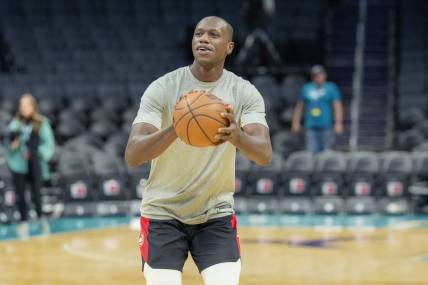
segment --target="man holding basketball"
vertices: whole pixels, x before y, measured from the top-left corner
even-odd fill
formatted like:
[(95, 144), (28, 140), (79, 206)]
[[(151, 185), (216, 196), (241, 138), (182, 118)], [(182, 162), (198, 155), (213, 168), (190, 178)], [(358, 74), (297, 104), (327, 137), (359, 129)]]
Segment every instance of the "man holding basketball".
[[(202, 275), (205, 285), (238, 285), (241, 266), (237, 222), (233, 210), (233, 199), (235, 175), (235, 156), (237, 148), (249, 159), (260, 165), (267, 165), (271, 162), (272, 153), (263, 100), (259, 92), (247, 81), (224, 69), (225, 58), (233, 51), (233, 29), (229, 23), (218, 17), (213, 16), (202, 19), (196, 26), (192, 41), (194, 60), (191, 66), (183, 67), (169, 73), (154, 81), (147, 89), (142, 97), (139, 111), (133, 123), (125, 155), (128, 166), (135, 167), (152, 160), (151, 172), (144, 191), (141, 209), (141, 224), (140, 249), (143, 261), (144, 274), (148, 285), (172, 285), (181, 284), (181, 272), (189, 251)], [(215, 138), (219, 142), (217, 146), (199, 148), (188, 145), (178, 139), (174, 129), (172, 120), (174, 108), (180, 97), (192, 90), (202, 90), (218, 97), (227, 105), (226, 112), (222, 114), (230, 123), (228, 127), (220, 128)]]

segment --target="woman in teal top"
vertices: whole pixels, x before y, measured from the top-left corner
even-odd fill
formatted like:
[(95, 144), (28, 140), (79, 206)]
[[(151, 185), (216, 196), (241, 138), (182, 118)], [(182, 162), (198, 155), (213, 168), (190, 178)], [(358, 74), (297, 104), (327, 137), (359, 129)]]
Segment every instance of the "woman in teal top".
[(28, 218), (28, 207), (25, 197), (25, 191), (28, 182), (30, 184), (32, 201), (35, 205), (36, 211), (39, 218), (42, 216), (42, 205), (40, 191), (42, 181), (49, 178), (48, 162), (51, 158), (54, 152), (55, 145), (53, 132), (47, 118), (38, 113), (36, 99), (30, 94), (24, 94), (20, 99), (17, 113), (14, 119), (10, 123), (8, 127), (9, 135), (6, 145), (7, 158), (8, 164), (12, 174), (14, 187), (17, 199), (17, 204), (21, 217), (21, 221), (25, 222)]

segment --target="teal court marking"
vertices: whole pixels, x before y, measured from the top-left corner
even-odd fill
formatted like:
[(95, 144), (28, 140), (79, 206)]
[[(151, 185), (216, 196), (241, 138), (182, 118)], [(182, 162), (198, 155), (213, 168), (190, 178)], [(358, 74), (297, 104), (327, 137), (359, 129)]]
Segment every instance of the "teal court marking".
[[(349, 229), (368, 228), (368, 229), (385, 228), (405, 229), (410, 228), (428, 228), (428, 216), (413, 216), (409, 215), (397, 216), (384, 216), (380, 215), (366, 216), (340, 216), (336, 215), (332, 216), (310, 215), (305, 216), (293, 215), (238, 215), (238, 222), (239, 226), (269, 227), (292, 228)], [(50, 220), (49, 222), (52, 234), (62, 233), (120, 226), (129, 225), (131, 220), (137, 217), (82, 217), (80, 218), (63, 218)], [(16, 224), (10, 225), (0, 225), (0, 241), (17, 239), (18, 237), (16, 232), (17, 228)], [(40, 236), (42, 232), (42, 226), (36, 222), (30, 222), (30, 237)], [(428, 256), (423, 258), (428, 261)]]

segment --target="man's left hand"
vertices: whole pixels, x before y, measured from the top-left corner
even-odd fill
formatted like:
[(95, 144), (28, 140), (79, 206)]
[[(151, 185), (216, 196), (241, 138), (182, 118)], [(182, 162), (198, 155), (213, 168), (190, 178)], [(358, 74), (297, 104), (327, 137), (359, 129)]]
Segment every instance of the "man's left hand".
[(335, 123), (334, 129), (336, 134), (339, 135), (343, 134), (344, 130), (343, 125), (342, 123)]
[(226, 112), (221, 114), (222, 117), (226, 118), (229, 122), (229, 127), (219, 128), (217, 134), (215, 137), (216, 141), (217, 139), (218, 144), (228, 141), (235, 145), (240, 136), (242, 131), (241, 130), (237, 125), (233, 112), (232, 107), (229, 105), (225, 105), (226, 111)]

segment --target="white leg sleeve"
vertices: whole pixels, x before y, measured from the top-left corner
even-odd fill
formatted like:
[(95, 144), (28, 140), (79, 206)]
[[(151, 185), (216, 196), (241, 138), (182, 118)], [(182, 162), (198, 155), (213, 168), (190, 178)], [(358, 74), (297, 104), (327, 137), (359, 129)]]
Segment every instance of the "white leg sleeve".
[(239, 260), (236, 262), (230, 262), (220, 263), (209, 267), (202, 271), (202, 275), (205, 285), (239, 285), (239, 280), (241, 268), (241, 261)]
[(144, 265), (144, 274), (146, 281), (147, 285), (181, 285), (182, 283), (181, 272), (177, 270), (163, 269), (154, 269), (150, 267), (146, 262)]

